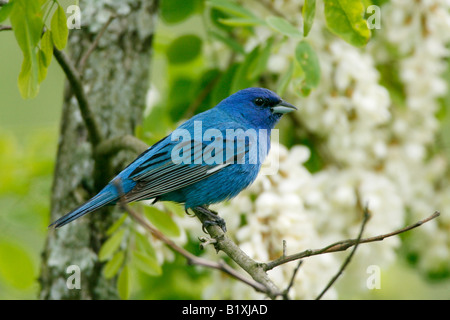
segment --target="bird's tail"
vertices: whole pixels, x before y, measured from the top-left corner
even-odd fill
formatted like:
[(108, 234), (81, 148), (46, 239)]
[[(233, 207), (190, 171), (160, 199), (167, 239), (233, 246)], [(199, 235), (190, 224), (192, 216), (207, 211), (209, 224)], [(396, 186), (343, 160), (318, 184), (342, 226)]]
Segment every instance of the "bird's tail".
[(117, 193), (112, 186), (108, 185), (101, 191), (95, 196), (85, 203), (62, 217), (57, 220), (50, 225), (49, 224), (49, 228), (58, 228), (63, 226), (83, 216), (84, 215), (96, 210), (112, 202), (116, 201), (118, 197)]

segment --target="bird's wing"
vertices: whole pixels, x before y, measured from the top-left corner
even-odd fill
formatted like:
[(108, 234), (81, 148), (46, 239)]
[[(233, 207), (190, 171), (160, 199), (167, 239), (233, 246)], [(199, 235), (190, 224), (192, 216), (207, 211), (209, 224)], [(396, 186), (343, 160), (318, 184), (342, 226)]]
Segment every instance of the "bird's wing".
[[(195, 183), (219, 172), (232, 163), (240, 163), (249, 150), (248, 146), (236, 152), (231, 153), (231, 156), (224, 156), (224, 161), (218, 164), (209, 161), (214, 154), (211, 149), (213, 144), (206, 142), (200, 142), (197, 146), (201, 145), (201, 153), (195, 153), (194, 140), (189, 140), (186, 142), (179, 143), (178, 147), (183, 147), (183, 143), (191, 143), (191, 150), (194, 150), (190, 157), (190, 161), (185, 161), (181, 163), (174, 162), (172, 158), (172, 151), (176, 143), (174, 142), (167, 144), (144, 161), (131, 172), (129, 178), (136, 181), (136, 185), (126, 196), (128, 201), (135, 201), (154, 198), (159, 196), (182, 188)], [(225, 139), (222, 144), (227, 144)]]

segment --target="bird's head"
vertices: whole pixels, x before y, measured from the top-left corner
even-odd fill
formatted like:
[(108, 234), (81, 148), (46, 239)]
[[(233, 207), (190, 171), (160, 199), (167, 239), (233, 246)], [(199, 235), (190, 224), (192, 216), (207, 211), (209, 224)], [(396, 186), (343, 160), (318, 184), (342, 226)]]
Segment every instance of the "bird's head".
[(248, 88), (239, 91), (230, 96), (222, 101), (218, 106), (220, 108), (232, 116), (238, 117), (249, 123), (256, 128), (272, 129), (283, 115), (284, 114), (297, 110), (297, 108), (281, 99), (276, 93), (264, 88)]

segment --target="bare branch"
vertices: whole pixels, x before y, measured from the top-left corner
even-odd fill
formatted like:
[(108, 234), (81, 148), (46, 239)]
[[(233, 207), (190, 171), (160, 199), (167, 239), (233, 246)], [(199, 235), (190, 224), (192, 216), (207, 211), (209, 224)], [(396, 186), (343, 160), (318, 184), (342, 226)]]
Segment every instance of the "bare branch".
[(356, 245), (358, 243), (367, 243), (381, 241), (386, 238), (394, 236), (403, 233), (420, 226), (425, 223), (434, 219), (441, 214), (437, 211), (427, 218), (417, 222), (411, 225), (393, 232), (373, 237), (362, 239), (359, 241), (356, 239), (350, 239), (337, 242), (334, 243), (321, 249), (308, 250), (298, 253), (287, 256), (283, 256), (277, 259), (271, 261), (267, 263), (263, 264), (264, 270), (268, 271), (278, 266), (286, 263), (292, 261), (316, 255), (335, 252), (344, 251), (349, 248)]
[(268, 276), (263, 267), (263, 265), (253, 260), (244, 252), (240, 249), (238, 245), (231, 240), (225, 233), (220, 226), (217, 225), (205, 224), (208, 218), (203, 214), (196, 212), (196, 209), (192, 209), (201, 222), (208, 233), (216, 242), (214, 245), (217, 251), (222, 251), (226, 254), (250, 275), (257, 282), (263, 285), (265, 289), (263, 292), (267, 294), (272, 300), (283, 294), (281, 292)]
[(60, 65), (64, 72), (69, 82), (77, 100), (79, 105), (80, 110), (88, 132), (91, 143), (95, 147), (103, 140), (99, 125), (98, 124), (89, 103), (80, 78), (80, 75), (64, 52), (54, 48), (53, 52), (56, 59)]
[(295, 278), (298, 271), (303, 262), (303, 260), (299, 260), (297, 265), (292, 274), (291, 279), (287, 287), (282, 294), (284, 299), (286, 300), (290, 299), (288, 297), (288, 294), (294, 283)]

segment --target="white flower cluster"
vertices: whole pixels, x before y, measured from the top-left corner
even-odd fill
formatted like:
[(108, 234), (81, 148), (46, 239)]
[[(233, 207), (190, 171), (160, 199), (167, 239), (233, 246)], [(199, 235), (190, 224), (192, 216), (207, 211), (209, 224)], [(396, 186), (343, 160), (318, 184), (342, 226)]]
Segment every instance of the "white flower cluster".
[[(301, 165), (308, 159), (310, 154), (307, 148), (300, 146), (295, 147), (289, 151), (282, 145), (274, 144), (266, 165), (278, 158), (280, 169), (277, 175), (260, 175), (252, 186), (226, 205), (216, 207), (227, 222), (229, 233), (235, 240), (243, 251), (256, 261), (266, 262), (280, 257), (283, 253), (283, 240), (285, 244), (285, 254), (291, 254), (314, 248), (319, 248), (322, 242), (315, 225), (315, 220), (303, 199), (298, 193), (309, 194), (308, 186), (312, 182), (313, 176)], [(329, 267), (338, 264), (332, 255), (322, 255), (309, 259), (303, 263), (296, 276), (294, 284), (290, 293), (290, 297), (298, 299), (314, 299), (325, 286), (336, 270)], [(205, 293), (205, 298), (226, 298), (238, 299), (263, 298), (252, 289), (226, 277), (215, 278), (214, 284)], [(298, 262), (291, 262), (267, 272), (269, 276), (282, 290), (287, 287)], [(328, 291), (325, 298), (337, 298), (335, 289)], [(242, 217), (246, 220), (244, 225), (240, 225)], [(216, 290), (218, 285), (222, 290)]]
[(448, 85), (444, 79), (443, 74), (448, 67), (450, 36), (450, 2), (443, 0), (418, 1), (413, 3), (408, 1), (396, 0), (386, 5), (384, 9), (391, 26), (384, 35), (388, 43), (397, 47), (399, 58), (399, 75), (404, 88), (406, 108), (397, 108), (392, 126), (392, 132), (397, 142), (386, 161), (386, 174), (399, 185), (399, 194), (404, 200), (411, 214), (411, 220), (421, 219), (426, 212), (430, 213), (439, 209), (442, 214), (438, 221), (424, 226), (417, 231), (417, 235), (408, 243), (409, 249), (417, 255), (419, 265), (424, 271), (432, 273), (448, 272), (450, 268), (450, 188), (446, 174), (449, 169), (448, 158), (443, 154), (428, 154), (427, 149), (439, 148), (436, 135), (440, 125), (435, 113), (439, 110), (438, 98), (447, 93)]
[[(279, 160), (280, 169), (276, 175), (260, 176), (251, 187), (226, 205), (221, 205), (216, 208), (227, 221), (229, 231), (244, 252), (257, 261), (269, 261), (277, 258), (283, 254), (283, 240), (286, 244), (286, 254), (291, 254), (309, 249), (321, 248), (336, 241), (357, 237), (362, 220), (363, 211), (359, 204), (364, 201), (369, 201), (372, 218), (366, 228), (365, 236), (371, 236), (386, 233), (399, 227), (403, 221), (403, 208), (401, 200), (396, 193), (395, 186), (386, 178), (366, 170), (357, 169), (340, 171), (335, 169), (324, 170), (312, 175), (302, 165), (309, 157), (309, 148), (297, 146), (288, 151), (283, 145), (273, 144), (268, 162)], [(341, 263), (340, 255), (327, 254), (305, 259), (296, 277), (290, 293), (290, 298), (301, 299), (314, 299), (338, 270)], [(385, 242), (361, 247), (351, 266), (351, 273), (364, 279), (355, 283), (356, 288), (364, 287), (367, 267), (374, 264), (381, 266), (394, 259), (393, 250), (399, 244), (398, 239), (393, 238)], [(236, 282), (231, 282), (226, 277), (216, 278), (206, 293), (206, 298), (228, 298), (241, 299), (262, 297), (252, 289)], [(287, 287), (297, 262), (291, 262), (269, 272), (269, 276), (281, 288)], [(337, 298), (337, 291), (333, 288), (326, 293), (325, 298)], [(242, 214), (247, 222), (241, 226)]]
[[(289, 150), (274, 143), (269, 157), (279, 156), (281, 168), (276, 175), (259, 177), (252, 187), (227, 204), (216, 208), (226, 220), (230, 230), (238, 230), (233, 235), (242, 249), (255, 260), (264, 262), (281, 256), (284, 239), (288, 254), (327, 245), (335, 241), (356, 237), (361, 225), (363, 209), (367, 203), (371, 216), (363, 236), (373, 236), (390, 232), (410, 222), (418, 221), (438, 210), (443, 211), (439, 221), (433, 221), (419, 228), (407, 244), (408, 248), (418, 254), (420, 267), (429, 271), (450, 270), (450, 185), (444, 177), (450, 166), (446, 157), (433, 151), (440, 123), (436, 116), (439, 107), (438, 100), (448, 89), (443, 76), (448, 63), (448, 47), (450, 40), (450, 2), (443, 0), (424, 0), (420, 1), (394, 0), (381, 7), (381, 27), (365, 49), (358, 49), (329, 33), (325, 26), (322, 3), (318, 1), (314, 25), (307, 39), (318, 53), (322, 75), (320, 85), (306, 98), (296, 96), (298, 83), (293, 80), (284, 98), (299, 107), (298, 117), (309, 131), (320, 137), (322, 146), (315, 151), (328, 150), (324, 168), (312, 175), (303, 167), (309, 156), (308, 148), (297, 146)], [(291, 292), (293, 298), (314, 298), (338, 269), (345, 255), (333, 254), (307, 258), (298, 273)], [(397, 259), (397, 248), (402, 245), (398, 236), (381, 242), (360, 246), (349, 268), (355, 290), (362, 287), (366, 290), (367, 269), (371, 264), (382, 268)], [(204, 294), (209, 298), (260, 298), (252, 289), (236, 281), (228, 281), (226, 277), (216, 277)], [(269, 72), (282, 74), (294, 58), (295, 40), (286, 40), (269, 59)], [(271, 5), (294, 21), (300, 21), (302, 1), (273, 0)], [(269, 274), (277, 285), (284, 288), (289, 282), (296, 264), (292, 262), (272, 270)], [(271, 36), (266, 28), (256, 28), (256, 36), (248, 40), (246, 49)], [(398, 79), (382, 79), (383, 67), (398, 75)], [(328, 299), (338, 297), (338, 292), (333, 288), (327, 294)], [(386, 81), (400, 87), (393, 89)]]

